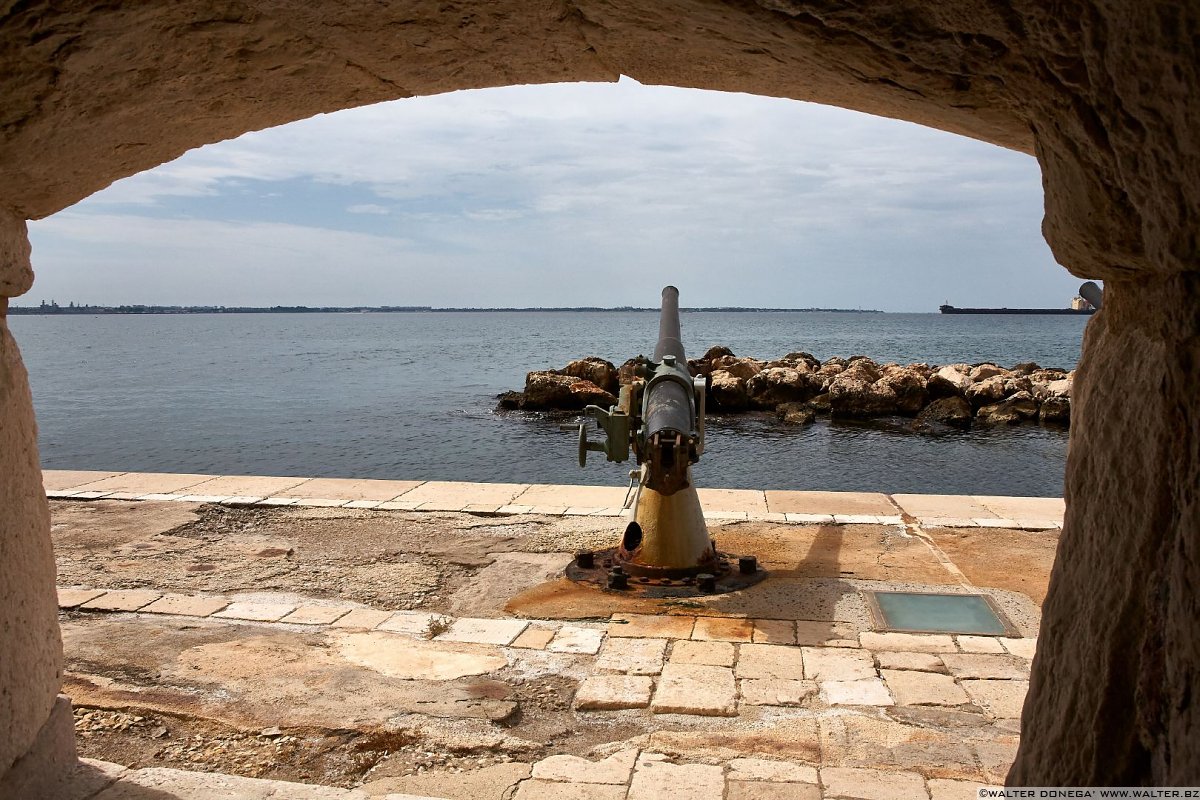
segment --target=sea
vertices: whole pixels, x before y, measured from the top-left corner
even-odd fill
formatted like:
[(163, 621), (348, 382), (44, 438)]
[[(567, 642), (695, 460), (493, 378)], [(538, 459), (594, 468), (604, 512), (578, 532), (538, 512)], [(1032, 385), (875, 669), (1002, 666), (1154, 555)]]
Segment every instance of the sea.
[[(28, 367), (39, 427), (40, 452), (44, 468), (97, 470), (503, 482), (625, 485), (631, 464), (609, 463), (593, 452), (585, 469), (578, 466), (576, 433), (562, 430), (571, 416), (496, 410), (497, 394), (523, 387), (526, 371), (562, 367), (570, 360), (594, 354), (617, 363), (654, 349), (658, 313), (633, 311), (555, 312), (487, 312), (13, 316), (8, 319)], [(784, 426), (768, 414), (710, 416), (705, 455), (694, 468), (695, 484), (707, 487), (1044, 496), (1062, 495), (1068, 431), (1029, 425), (932, 435), (919, 434), (902, 418), (860, 422), (822, 420), (807, 427)], [(882, 363), (1035, 362), (1046, 367), (1074, 368), (1088, 317), (805, 312), (683, 312), (681, 319), (685, 347), (692, 358), (719, 344), (740, 355), (769, 359), (800, 350), (819, 357), (866, 355)]]

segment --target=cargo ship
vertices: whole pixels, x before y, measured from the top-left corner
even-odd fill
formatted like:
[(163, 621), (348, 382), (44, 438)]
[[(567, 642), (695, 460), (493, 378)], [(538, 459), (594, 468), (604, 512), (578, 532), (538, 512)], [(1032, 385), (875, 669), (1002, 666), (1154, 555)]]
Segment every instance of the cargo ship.
[(960, 308), (945, 303), (938, 308), (942, 314), (997, 314), (1020, 315), (1090, 315), (1095, 313), (1096, 307), (1081, 297), (1076, 297), (1072, 300), (1071, 307), (1065, 308)]

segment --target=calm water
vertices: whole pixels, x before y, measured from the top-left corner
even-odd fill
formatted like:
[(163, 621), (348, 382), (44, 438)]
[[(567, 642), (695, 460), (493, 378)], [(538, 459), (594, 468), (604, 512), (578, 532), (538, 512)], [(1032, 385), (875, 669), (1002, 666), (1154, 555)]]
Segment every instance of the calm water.
[[(39, 420), (42, 461), (46, 468), (563, 483), (623, 483), (628, 466), (592, 461), (585, 471), (576, 466), (574, 435), (558, 430), (559, 419), (493, 410), (496, 393), (522, 387), (526, 371), (558, 366), (589, 353), (619, 362), (653, 348), (658, 315), (638, 312), (548, 313), (478, 313), (177, 316), (10, 317), (28, 366)], [(1031, 495), (1060, 495), (1068, 440), (1065, 431), (1026, 427), (929, 437), (912, 434), (903, 425), (819, 424), (797, 430), (782, 428), (764, 416), (712, 418), (706, 455), (694, 472), (700, 486)], [(1066, 368), (1075, 366), (1086, 318), (917, 314), (685, 313), (681, 321), (689, 356), (721, 343), (738, 354), (772, 358), (799, 349), (824, 358), (862, 354), (884, 361), (940, 363), (994, 361), (1007, 366), (1022, 360)]]

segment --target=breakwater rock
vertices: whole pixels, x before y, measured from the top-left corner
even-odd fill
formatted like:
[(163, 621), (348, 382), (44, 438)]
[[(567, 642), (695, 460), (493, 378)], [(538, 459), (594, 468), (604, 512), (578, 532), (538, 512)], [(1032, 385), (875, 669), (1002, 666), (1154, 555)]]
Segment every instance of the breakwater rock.
[[(1045, 368), (1029, 361), (1006, 368), (990, 363), (936, 365), (879, 363), (863, 355), (830, 358), (823, 362), (807, 352), (794, 352), (770, 361), (741, 357), (724, 347), (713, 347), (700, 358), (688, 361), (692, 374), (706, 376), (710, 411), (721, 413), (772, 411), (787, 424), (806, 424), (822, 414), (837, 418), (913, 417), (916, 429), (968, 428), (974, 425), (1008, 425), (1020, 423), (1069, 424), (1073, 371)], [(632, 358), (620, 367), (596, 356), (570, 362), (564, 369), (528, 372), (524, 391), (501, 394), (500, 408), (577, 411), (590, 404), (606, 407), (616, 404), (620, 385), (633, 379)]]

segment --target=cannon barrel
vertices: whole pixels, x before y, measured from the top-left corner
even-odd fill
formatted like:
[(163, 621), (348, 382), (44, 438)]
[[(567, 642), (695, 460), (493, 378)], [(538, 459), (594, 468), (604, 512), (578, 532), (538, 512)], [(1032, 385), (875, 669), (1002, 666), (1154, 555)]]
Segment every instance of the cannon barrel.
[(682, 343), (678, 301), (679, 297), (679, 290), (673, 286), (667, 286), (662, 291), (662, 299), (659, 323), (659, 332), (658, 339), (654, 353), (654, 362), (661, 362), (664, 355), (673, 355), (679, 364), (686, 365), (686, 357)]

